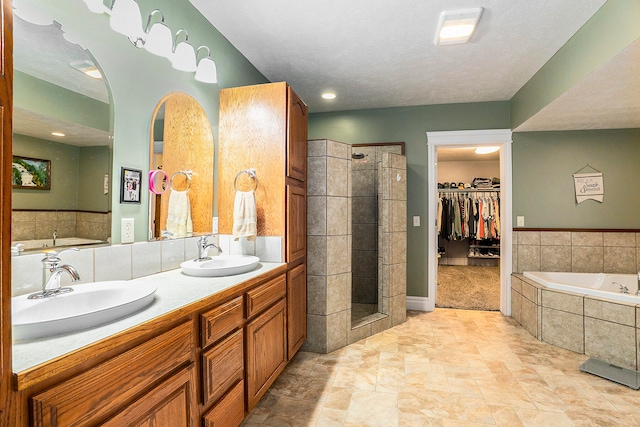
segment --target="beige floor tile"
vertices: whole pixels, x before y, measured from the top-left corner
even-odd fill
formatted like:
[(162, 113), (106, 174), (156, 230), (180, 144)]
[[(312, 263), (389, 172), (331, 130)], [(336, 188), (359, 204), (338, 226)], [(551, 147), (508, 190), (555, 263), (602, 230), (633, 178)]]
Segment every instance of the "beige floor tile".
[(579, 371), (578, 366), (588, 358), (570, 351), (539, 342), (511, 319), (496, 312), (490, 312), (439, 309), (431, 313), (408, 312), (406, 323), (326, 355), (299, 352), (243, 423), (247, 427), (270, 426), (360, 427), (371, 426), (427, 427), (492, 426), (502, 427), (623, 426), (640, 425), (640, 393), (625, 387)]

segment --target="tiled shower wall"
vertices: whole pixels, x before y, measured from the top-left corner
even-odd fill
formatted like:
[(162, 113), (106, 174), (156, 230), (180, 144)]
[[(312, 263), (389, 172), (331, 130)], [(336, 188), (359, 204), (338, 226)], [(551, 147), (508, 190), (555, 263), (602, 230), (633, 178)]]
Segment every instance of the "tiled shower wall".
[(379, 165), (382, 161), (382, 153), (387, 152), (402, 154), (402, 147), (398, 145), (379, 146), (353, 147), (350, 152), (368, 154), (366, 158), (352, 160), (352, 255), (353, 262), (352, 281), (352, 302), (363, 304), (381, 304), (382, 294), (378, 292), (379, 285), (378, 268), (379, 261), (378, 242), (379, 211), (378, 202), (381, 198), (382, 188), (379, 176)]
[(12, 240), (17, 241), (46, 239), (51, 238), (55, 230), (58, 238), (71, 237), (77, 237), (107, 241), (111, 232), (111, 213), (100, 213), (69, 211), (29, 211), (13, 210), (12, 215)]
[(637, 273), (640, 269), (640, 233), (630, 232), (610, 231), (523, 231), (513, 230), (513, 272), (518, 273), (529, 271), (579, 272), (592, 273), (623, 273), (628, 274)]
[(382, 313), (372, 321), (351, 329), (351, 275), (352, 267), (351, 246), (352, 242), (351, 223), (351, 145), (329, 140), (311, 140), (308, 147), (308, 180), (307, 184), (308, 216), (307, 264), (308, 276), (308, 337), (302, 349), (309, 351), (327, 353), (382, 331), (403, 322), (406, 317), (406, 161), (404, 157), (384, 153), (382, 160), (384, 181), (380, 206), (380, 237), (379, 248), (383, 262), (377, 266), (381, 279)]

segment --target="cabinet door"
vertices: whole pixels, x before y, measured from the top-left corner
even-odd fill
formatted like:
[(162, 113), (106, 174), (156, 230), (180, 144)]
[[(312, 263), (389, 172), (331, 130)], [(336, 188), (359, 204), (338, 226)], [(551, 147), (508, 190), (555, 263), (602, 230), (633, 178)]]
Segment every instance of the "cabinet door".
[(247, 410), (251, 411), (270, 386), (285, 367), (287, 359), (286, 310), (285, 300), (281, 299), (275, 305), (246, 325), (246, 345), (247, 355), (246, 359), (247, 367), (246, 371), (247, 391)]
[(187, 322), (76, 376), (55, 385), (31, 398), (32, 422), (33, 427), (58, 426), (77, 426), (94, 425), (98, 421), (122, 409), (128, 402), (138, 398), (150, 387), (181, 366), (192, 361), (193, 325)]
[(287, 313), (288, 325), (287, 329), (288, 337), (288, 361), (292, 358), (302, 345), (306, 339), (307, 335), (307, 294), (306, 265), (302, 264), (294, 268), (287, 273)]
[(288, 107), (287, 140), (287, 176), (304, 182), (306, 180), (307, 168), (307, 150), (308, 128), (308, 108), (304, 103), (290, 87), (287, 87), (288, 91)]
[(162, 426), (181, 427), (188, 427), (197, 425), (193, 419), (195, 398), (195, 381), (193, 375), (194, 370), (191, 365), (147, 393), (139, 399), (101, 425), (105, 427), (119, 427), (123, 426), (138, 427), (158, 427)]
[(287, 185), (287, 200), (286, 215), (287, 219), (286, 248), (286, 261), (290, 263), (306, 256), (306, 240), (307, 236), (306, 231), (306, 193), (303, 187)]
[(244, 370), (243, 345), (243, 333), (241, 329), (235, 333), (202, 354), (203, 394), (203, 404), (206, 405), (212, 403), (228, 390), (232, 385), (242, 379)]
[(240, 381), (207, 413), (203, 416), (204, 427), (236, 427), (241, 424), (244, 418), (244, 382)]

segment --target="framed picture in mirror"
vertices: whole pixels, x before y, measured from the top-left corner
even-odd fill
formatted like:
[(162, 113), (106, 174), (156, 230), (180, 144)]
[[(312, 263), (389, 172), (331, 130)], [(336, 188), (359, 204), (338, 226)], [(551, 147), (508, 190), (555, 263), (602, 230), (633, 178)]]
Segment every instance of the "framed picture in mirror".
[(142, 181), (141, 182), (142, 171), (135, 169), (125, 167), (121, 167), (121, 180), (120, 203), (125, 203), (140, 204), (141, 185)]
[(12, 187), (15, 189), (24, 189), (47, 190), (51, 190), (51, 160), (46, 160), (14, 155), (12, 159)]

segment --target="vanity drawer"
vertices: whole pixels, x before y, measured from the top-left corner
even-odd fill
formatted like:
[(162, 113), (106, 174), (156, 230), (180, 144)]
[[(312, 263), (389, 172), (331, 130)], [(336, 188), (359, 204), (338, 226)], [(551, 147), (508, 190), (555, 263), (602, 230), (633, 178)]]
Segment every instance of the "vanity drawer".
[(241, 424), (244, 418), (244, 382), (241, 381), (233, 387), (211, 410), (204, 415), (203, 420), (204, 427), (236, 427)]
[(236, 382), (243, 379), (244, 368), (243, 343), (243, 331), (240, 330), (235, 333), (210, 349), (203, 353), (202, 357), (203, 393), (203, 404), (205, 405), (216, 400), (230, 388)]
[(242, 296), (239, 296), (230, 301), (215, 308), (205, 312), (200, 315), (201, 331), (201, 343), (203, 349), (209, 346), (234, 330), (240, 328), (243, 323)]
[(261, 311), (267, 308), (280, 299), (285, 297), (286, 293), (286, 275), (284, 274), (258, 287), (247, 292), (247, 318), (249, 318)]
[(91, 369), (58, 384), (47, 390), (32, 397), (32, 426), (71, 426), (94, 425), (98, 421), (120, 410), (127, 403), (138, 397), (153, 384), (178, 367), (188, 363), (192, 356), (192, 324), (188, 322), (102, 363)]

